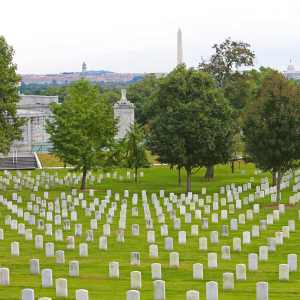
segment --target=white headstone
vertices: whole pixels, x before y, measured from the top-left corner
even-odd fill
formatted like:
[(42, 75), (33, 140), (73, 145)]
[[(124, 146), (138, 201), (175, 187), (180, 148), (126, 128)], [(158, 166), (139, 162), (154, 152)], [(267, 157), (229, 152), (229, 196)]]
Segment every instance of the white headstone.
[(172, 268), (179, 268), (179, 253), (177, 252), (172, 252), (170, 253), (169, 254), (169, 266)]
[(152, 262), (151, 267), (152, 280), (160, 280), (162, 279), (161, 264), (159, 263), (153, 263)]
[(208, 254), (208, 268), (211, 269), (216, 269), (218, 266), (217, 257), (217, 253), (211, 252), (209, 253)]
[(234, 288), (234, 275), (233, 273), (225, 272), (227, 273), (223, 273), (223, 290), (233, 290)]
[(246, 265), (244, 264), (237, 264), (236, 267), (236, 280), (240, 281), (241, 280), (246, 280)]
[(69, 276), (74, 277), (78, 277), (79, 275), (79, 261), (75, 260), (71, 261), (69, 263)]
[(40, 273), (40, 268), (39, 259), (31, 259), (30, 262), (30, 273), (36, 275)]
[(65, 262), (65, 257), (64, 252), (63, 250), (60, 250), (56, 251), (56, 264), (64, 264)]
[(289, 271), (292, 272), (296, 272), (298, 268), (297, 265), (297, 254), (288, 254), (288, 259)]
[(89, 295), (88, 290), (82, 289), (77, 289), (75, 293), (75, 299), (78, 300), (89, 300)]
[(119, 276), (119, 262), (110, 262), (109, 265), (109, 277), (112, 278), (119, 278), (120, 274)]
[(196, 280), (202, 280), (203, 278), (203, 264), (199, 263), (195, 263), (194, 265), (193, 263), (193, 279)]
[(35, 300), (34, 295), (34, 290), (29, 288), (24, 289), (22, 290), (22, 294), (21, 299), (24, 300)]
[(251, 271), (257, 271), (258, 269), (258, 255), (255, 253), (250, 253), (248, 256), (248, 270)]
[(279, 280), (282, 281), (288, 281), (289, 279), (289, 265), (287, 264), (279, 264)]
[(53, 286), (52, 271), (52, 269), (44, 269), (41, 271), (42, 283), (42, 287), (44, 288), (48, 288)]
[(154, 296), (154, 300), (166, 300), (165, 291), (165, 282), (162, 280), (156, 280), (153, 282)]
[(206, 300), (218, 300), (218, 283), (213, 281), (210, 281), (206, 283)]
[(140, 300), (140, 292), (136, 290), (128, 290), (126, 296), (126, 300)]
[(186, 300), (199, 300), (199, 291), (193, 290), (189, 290), (191, 291), (187, 291), (186, 296)]
[(3, 286), (8, 286), (10, 283), (10, 273), (8, 268), (2, 267), (0, 269), (0, 285)]
[(149, 256), (152, 258), (158, 258), (158, 245), (154, 244), (150, 245), (149, 246)]
[(268, 283), (266, 282), (257, 282), (256, 285), (256, 300), (269, 300)]
[(68, 298), (68, 290), (67, 279), (61, 278), (59, 278), (55, 280), (56, 286), (56, 297)]
[(130, 274), (131, 289), (133, 289), (140, 290), (142, 286), (142, 279), (141, 272), (139, 271), (132, 271)]

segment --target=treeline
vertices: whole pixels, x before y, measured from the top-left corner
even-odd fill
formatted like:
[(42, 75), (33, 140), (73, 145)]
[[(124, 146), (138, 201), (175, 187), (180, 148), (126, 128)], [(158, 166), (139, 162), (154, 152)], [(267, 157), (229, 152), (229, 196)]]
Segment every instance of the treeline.
[[(178, 66), (168, 74), (160, 78), (150, 75), (143, 80), (129, 86), (127, 92), (128, 97), (135, 105), (136, 123), (132, 126), (124, 139), (116, 141), (117, 122), (114, 118), (112, 104), (120, 98), (119, 91), (115, 89), (104, 89), (83, 79), (66, 87), (61, 87), (57, 94), (63, 95), (62, 103), (52, 105), (53, 116), (46, 126), (53, 146), (53, 152), (66, 163), (82, 171), (82, 189), (85, 189), (85, 179), (88, 171), (96, 168), (118, 166), (135, 169), (136, 181), (139, 168), (147, 164), (146, 149), (151, 150), (161, 163), (167, 163), (172, 168), (177, 168), (180, 184), (182, 168), (186, 171), (186, 192), (191, 191), (191, 176), (201, 168), (206, 168), (205, 178), (210, 181), (214, 176), (214, 165), (231, 162), (241, 157), (254, 162), (258, 168), (272, 172), (273, 176), (273, 184), (277, 186), (277, 197), (280, 197), (280, 183), (283, 175), (288, 171), (298, 166), (300, 161), (300, 86), (294, 81), (288, 80), (279, 72), (268, 68), (252, 69), (255, 56), (249, 44), (228, 39), (221, 43), (213, 46), (214, 54), (206, 61), (201, 61), (196, 68), (188, 68), (183, 64)], [(3, 89), (2, 94), (8, 102), (13, 100), (14, 110), (17, 97), (15, 81), (10, 89)], [(11, 56), (3, 39), (4, 46), (0, 47), (0, 55), (7, 57), (5, 70), (10, 66), (10, 72), (16, 72), (11, 62)], [(3, 141), (3, 150), (10, 146), (11, 140)], [(12, 119), (17, 120), (16, 116), (12, 110)], [(15, 131), (21, 125), (16, 122)], [(0, 80), (4, 86), (8, 81)]]

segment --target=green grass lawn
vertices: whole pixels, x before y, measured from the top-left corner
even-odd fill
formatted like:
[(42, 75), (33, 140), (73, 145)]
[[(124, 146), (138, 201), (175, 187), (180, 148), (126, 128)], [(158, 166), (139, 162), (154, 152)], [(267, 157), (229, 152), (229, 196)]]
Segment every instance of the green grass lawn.
[[(111, 225), (111, 235), (108, 239), (108, 251), (99, 251), (98, 246), (98, 240), (102, 233), (102, 226), (106, 221), (105, 214), (98, 223), (98, 230), (94, 232), (94, 241), (89, 243), (89, 257), (79, 257), (79, 243), (85, 242), (85, 230), (89, 229), (89, 218), (85, 216), (82, 209), (78, 209), (79, 217), (78, 223), (83, 223), (83, 235), (76, 238), (76, 250), (66, 250), (66, 242), (55, 242), (55, 250), (65, 250), (66, 265), (55, 265), (55, 257), (45, 258), (45, 250), (38, 250), (34, 248), (34, 241), (26, 241), (8, 226), (3, 225), (5, 216), (11, 213), (0, 203), (0, 228), (4, 228), (5, 240), (0, 242), (0, 265), (10, 269), (10, 279), (11, 283), (9, 287), (0, 286), (0, 300), (20, 299), (22, 288), (34, 288), (36, 297), (48, 296), (55, 300), (55, 287), (46, 289), (41, 287), (41, 276), (29, 275), (29, 259), (39, 257), (41, 269), (52, 268), (53, 272), (53, 281), (57, 278), (68, 278), (69, 299), (75, 299), (75, 290), (81, 288), (89, 290), (90, 300), (117, 300), (126, 299), (126, 291), (130, 289), (130, 271), (142, 271), (142, 279), (141, 300), (153, 300), (153, 283), (151, 279), (151, 263), (158, 262), (162, 264), (162, 276), (166, 283), (166, 299), (171, 300), (186, 299), (185, 294), (187, 290), (195, 289), (200, 291), (200, 299), (205, 299), (205, 282), (212, 280), (217, 281), (219, 285), (219, 300), (249, 300), (255, 299), (255, 286), (257, 281), (269, 281), (270, 300), (300, 300), (300, 272), (290, 273), (290, 281), (281, 283), (278, 279), (278, 264), (287, 263), (287, 254), (292, 253), (300, 254), (300, 242), (298, 212), (299, 204), (294, 207), (288, 206), (285, 214), (281, 216), (280, 220), (269, 226), (267, 231), (262, 231), (260, 238), (252, 238), (251, 245), (243, 245), (241, 253), (232, 252), (232, 237), (241, 237), (243, 231), (250, 231), (253, 224), (259, 225), (259, 219), (263, 219), (276, 207), (270, 203), (270, 196), (256, 201), (261, 204), (261, 210), (259, 215), (254, 215), (253, 221), (246, 221), (246, 225), (239, 225), (239, 230), (235, 232), (230, 231), (230, 237), (221, 237), (221, 224), (230, 224), (229, 219), (213, 225), (209, 217), (209, 230), (201, 230), (200, 222), (192, 218), (192, 224), (199, 224), (199, 237), (191, 236), (191, 224), (185, 224), (181, 215), (182, 230), (187, 230), (187, 245), (178, 245), (177, 231), (173, 230), (173, 225), (164, 206), (166, 221), (169, 225), (169, 236), (174, 237), (174, 251), (180, 252), (180, 269), (169, 269), (169, 253), (164, 250), (164, 238), (160, 236), (160, 229), (151, 200), (151, 193), (155, 192), (159, 195), (159, 190), (164, 189), (166, 193), (172, 192), (181, 193), (185, 191), (184, 184), (185, 177), (183, 174), (183, 187), (177, 187), (177, 171), (171, 171), (166, 167), (154, 167), (144, 170), (144, 177), (140, 179), (138, 184), (126, 178), (126, 170), (117, 170), (118, 174), (122, 174), (125, 179), (121, 181), (114, 179), (104, 179), (101, 184), (87, 185), (95, 190), (95, 196), (102, 200), (108, 188), (115, 192), (123, 193), (124, 189), (128, 189), (130, 193), (127, 210), (127, 228), (125, 232), (125, 243), (116, 242), (120, 204)], [(269, 252), (269, 260), (265, 262), (259, 262), (259, 269), (256, 273), (247, 271), (247, 282), (235, 281), (235, 290), (228, 292), (222, 292), (222, 273), (227, 272), (235, 272), (235, 264), (240, 263), (248, 264), (248, 253), (258, 253), (259, 246), (267, 244), (267, 237), (274, 236), (276, 231), (280, 231), (282, 226), (287, 225), (289, 218), (296, 221), (296, 233), (291, 233), (289, 239), (285, 239), (283, 246), (277, 246), (277, 252)], [(201, 193), (202, 187), (207, 187), (207, 194), (211, 195), (215, 192), (219, 192), (221, 186), (232, 183), (241, 184), (248, 182), (251, 177), (255, 177), (255, 184), (259, 183), (261, 177), (269, 176), (269, 174), (262, 174), (254, 176), (254, 166), (250, 164), (242, 164), (232, 175), (229, 166), (217, 166), (215, 173), (215, 180), (208, 182), (203, 179), (203, 169), (193, 176), (192, 187), (194, 193)], [(131, 217), (132, 203), (131, 199), (132, 193), (139, 192), (147, 190), (149, 204), (156, 234), (156, 243), (159, 249), (159, 259), (150, 259), (148, 245), (146, 239), (146, 230), (141, 198), (141, 193), (138, 201), (139, 217)], [(108, 279), (108, 263), (117, 260), (120, 264), (120, 280)], [(195, 281), (192, 277), (192, 264), (198, 262), (204, 264), (204, 281)], [(71, 189), (79, 186), (65, 186), (55, 185), (49, 189), (51, 201), (63, 191), (71, 194)], [(211, 270), (207, 269), (207, 252), (217, 252), (218, 256), (218, 270)], [(80, 264), (80, 278), (69, 277), (68, 264), (72, 260), (78, 260)], [(221, 245), (231, 245), (231, 261), (226, 261), (221, 259)], [(20, 241), (20, 257), (14, 257), (10, 256), (10, 245), (12, 241)], [(141, 258), (141, 266), (130, 266), (130, 252), (140, 252)], [(198, 238), (205, 235), (208, 239), (208, 251), (202, 253), (198, 247)], [(209, 237), (212, 230), (219, 230), (219, 244), (213, 246), (209, 241)], [(140, 234), (137, 238), (131, 236), (131, 224), (140, 224)], [(240, 213), (245, 213), (253, 204), (243, 206), (243, 210), (236, 210), (234, 215), (229, 215), (228, 218), (237, 218)], [(32, 191), (24, 189), (21, 193), (23, 200), (23, 207), (29, 199)], [(291, 187), (283, 192), (281, 203), (288, 203), (288, 197), (291, 193)], [(0, 193), (9, 199), (14, 191), (11, 184), (9, 189)], [(66, 175), (68, 170), (48, 170), (50, 174)], [(44, 243), (54, 240), (54, 232), (56, 227), (53, 222), (53, 237), (45, 236)], [(64, 233), (64, 238), (69, 235), (74, 235), (74, 222), (70, 231)], [(41, 233), (33, 226), (33, 235)], [(42, 170), (32, 172), (33, 176), (40, 174)], [(37, 195), (42, 196), (44, 190), (40, 190)], [(250, 192), (245, 192), (241, 197), (246, 196)], [(85, 198), (91, 200), (87, 192)], [(26, 229), (31, 227), (26, 224)]]

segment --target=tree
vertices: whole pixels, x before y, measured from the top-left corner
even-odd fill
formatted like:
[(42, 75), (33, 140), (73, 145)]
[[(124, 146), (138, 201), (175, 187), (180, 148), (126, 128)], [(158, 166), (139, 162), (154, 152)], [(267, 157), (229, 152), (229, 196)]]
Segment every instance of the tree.
[(17, 104), (19, 100), (18, 85), (20, 81), (20, 77), (16, 74), (16, 66), (13, 62), (13, 57), (14, 53), (13, 48), (8, 45), (4, 37), (0, 36), (0, 153), (7, 154), (13, 141), (21, 138), (22, 132), (21, 128), (24, 123), (24, 119), (17, 117)]
[(300, 156), (300, 88), (295, 82), (287, 80), (283, 75), (276, 71), (273, 71), (265, 76), (259, 89), (257, 96), (247, 109), (245, 116), (243, 127), (243, 131), (246, 148), (246, 150), (259, 168), (277, 174), (276, 187), (277, 185), (277, 199), (279, 199), (281, 178), (286, 171), (298, 165)]
[(55, 104), (52, 106), (53, 118), (47, 124), (47, 130), (50, 135), (50, 140), (53, 145), (53, 153), (67, 163), (82, 171), (82, 178), (81, 189), (86, 189), (86, 176), (88, 171), (94, 168), (103, 166), (108, 158), (113, 143), (116, 130), (115, 122), (111, 105), (104, 99), (100, 96), (98, 88), (86, 80), (82, 79), (74, 83), (68, 87), (65, 99), (62, 104)]
[(126, 135), (124, 139), (125, 151), (125, 163), (126, 167), (134, 169), (135, 173), (135, 181), (137, 184), (138, 178), (138, 169), (145, 166), (149, 163), (147, 159), (146, 152), (145, 141), (145, 137), (143, 129), (135, 122), (130, 128), (129, 132)]
[(216, 80), (219, 86), (219, 87), (223, 87), (225, 82), (232, 74), (234, 69), (245, 66), (253, 66), (255, 55), (251, 50), (249, 44), (241, 41), (232, 41), (231, 38), (227, 38), (224, 42), (220, 44), (216, 44), (212, 47), (216, 52), (210, 58), (208, 62), (202, 61), (199, 65), (199, 69), (207, 72), (211, 74)]
[(161, 161), (182, 167), (185, 169), (187, 175), (186, 188), (187, 192), (191, 191), (191, 178), (193, 169), (213, 164), (226, 162), (230, 157), (233, 132), (233, 124), (232, 111), (229, 104), (225, 99), (221, 91), (216, 87), (215, 82), (211, 76), (207, 73), (192, 69), (187, 69), (184, 65), (180, 65), (173, 71), (163, 78), (160, 84), (154, 104), (155, 113), (153, 118), (150, 123), (150, 147), (154, 153), (158, 155)]
[(144, 79), (140, 81), (133, 84), (129, 85), (127, 93), (129, 100), (135, 105), (135, 109), (136, 121), (141, 125), (147, 124), (151, 116), (151, 105), (153, 97), (156, 92), (158, 87), (159, 79), (154, 75), (146, 75)]
[[(210, 58), (208, 62), (203, 60), (199, 65), (199, 69), (206, 72), (210, 73), (215, 79), (219, 87), (224, 88), (227, 84), (227, 89), (224, 90), (224, 94), (226, 91), (226, 96), (230, 98), (231, 103), (238, 107), (238, 103), (242, 102), (246, 95), (242, 95), (245, 89), (242, 85), (245, 81), (236, 79), (241, 79), (241, 77), (233, 71), (236, 70), (240, 67), (249, 66), (253, 66), (255, 55), (250, 49), (250, 45), (241, 41), (232, 41), (231, 38), (227, 38), (223, 43), (214, 45), (213, 48), (215, 52)], [(209, 179), (214, 177), (214, 166), (207, 166), (207, 171), (205, 175), (206, 178)], [(231, 81), (234, 81), (234, 87), (237, 83), (239, 88), (230, 88), (231, 84)], [(230, 92), (234, 92), (231, 96)], [(238, 95), (238, 98), (234, 97)], [(238, 117), (238, 113), (236, 116)]]

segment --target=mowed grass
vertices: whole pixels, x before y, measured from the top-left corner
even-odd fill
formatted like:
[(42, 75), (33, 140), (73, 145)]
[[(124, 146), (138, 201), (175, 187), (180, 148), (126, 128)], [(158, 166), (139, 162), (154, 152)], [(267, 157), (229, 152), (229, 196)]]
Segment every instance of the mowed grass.
[(43, 168), (54, 167), (63, 167), (64, 165), (62, 161), (59, 158), (54, 155), (47, 153), (38, 153), (38, 156)]
[[(102, 233), (102, 225), (107, 221), (104, 214), (98, 224), (98, 230), (94, 232), (94, 241), (89, 243), (89, 257), (79, 257), (79, 244), (85, 241), (85, 230), (90, 229), (90, 223), (89, 218), (85, 216), (82, 209), (77, 209), (79, 216), (78, 222), (72, 222), (70, 232), (64, 232), (64, 238), (69, 235), (74, 235), (74, 223), (83, 223), (83, 235), (76, 238), (76, 250), (66, 250), (66, 242), (55, 242), (55, 250), (65, 250), (66, 265), (55, 265), (55, 257), (46, 258), (44, 250), (38, 250), (34, 248), (34, 241), (28, 241), (4, 224), (5, 215), (10, 214), (4, 207), (0, 205), (0, 226), (5, 232), (5, 240), (0, 242), (0, 265), (10, 268), (11, 278), (11, 284), (8, 288), (0, 286), (0, 299), (20, 299), (21, 289), (26, 288), (34, 288), (36, 297), (48, 296), (55, 300), (55, 287), (46, 289), (41, 287), (41, 276), (29, 275), (29, 259), (34, 258), (40, 258), (41, 269), (49, 268), (53, 269), (53, 278), (68, 278), (69, 299), (75, 299), (75, 290), (81, 288), (89, 290), (90, 300), (117, 300), (126, 299), (126, 291), (130, 289), (130, 271), (142, 271), (142, 279), (141, 300), (148, 300), (153, 299), (153, 282), (151, 278), (151, 263), (158, 262), (162, 264), (162, 276), (166, 283), (166, 299), (171, 300), (185, 299), (186, 291), (192, 289), (200, 290), (200, 299), (205, 299), (205, 282), (212, 280), (217, 281), (219, 285), (219, 299), (230, 300), (246, 300), (255, 299), (255, 286), (258, 281), (269, 281), (270, 300), (300, 300), (300, 272), (290, 273), (290, 281), (281, 283), (278, 279), (278, 264), (287, 262), (287, 254), (292, 253), (300, 254), (300, 242), (298, 214), (299, 205), (293, 207), (287, 206), (286, 213), (273, 225), (269, 225), (267, 231), (262, 231), (260, 238), (252, 238), (251, 245), (242, 245), (242, 253), (232, 252), (232, 237), (242, 237), (242, 231), (250, 231), (253, 224), (259, 225), (259, 219), (266, 219), (266, 215), (276, 208), (270, 202), (270, 197), (256, 201), (261, 204), (261, 210), (259, 215), (254, 215), (253, 221), (246, 221), (246, 225), (240, 225), (237, 232), (230, 231), (230, 237), (221, 237), (221, 224), (230, 224), (230, 218), (237, 218), (239, 213), (245, 213), (247, 209), (251, 208), (252, 204), (244, 206), (242, 210), (238, 210), (225, 221), (220, 220), (219, 213), (219, 224), (212, 224), (210, 216), (201, 216), (209, 218), (209, 230), (202, 230), (200, 221), (192, 218), (192, 224), (199, 224), (199, 237), (191, 236), (191, 224), (186, 224), (181, 215), (181, 230), (187, 230), (187, 245), (178, 245), (178, 233), (173, 228), (173, 224), (164, 206), (166, 221), (169, 226), (169, 236), (174, 237), (174, 250), (180, 253), (180, 269), (169, 269), (169, 254), (164, 248), (164, 238), (160, 236), (160, 229), (151, 200), (151, 193), (156, 192), (159, 197), (159, 189), (164, 189), (166, 194), (170, 192), (180, 193), (184, 192), (184, 173), (182, 187), (177, 186), (177, 172), (166, 167), (154, 167), (144, 170), (144, 176), (137, 185), (131, 180), (104, 179), (103, 183), (87, 186), (96, 190), (95, 196), (102, 200), (107, 189), (111, 189), (113, 193), (118, 192), (123, 194), (124, 189), (128, 189), (130, 193), (127, 210), (127, 227), (125, 233), (125, 243), (116, 242), (116, 233), (118, 225), (120, 203), (111, 226), (111, 235), (108, 239), (108, 251), (99, 251), (98, 246), (98, 240)], [(247, 271), (247, 278), (245, 282), (235, 280), (235, 290), (228, 292), (222, 292), (222, 273), (227, 272), (235, 272), (235, 264), (240, 263), (248, 264), (248, 253), (258, 253), (259, 246), (267, 244), (267, 237), (274, 237), (276, 231), (280, 231), (283, 225), (287, 225), (289, 218), (296, 221), (296, 233), (291, 233), (290, 238), (284, 240), (284, 245), (278, 246), (275, 253), (269, 252), (269, 260), (265, 262), (259, 262), (259, 269), (256, 273)], [(250, 164), (242, 164), (232, 175), (229, 166), (217, 166), (215, 173), (215, 180), (208, 182), (203, 179), (203, 169), (193, 176), (192, 186), (193, 192), (201, 194), (202, 187), (207, 187), (207, 194), (211, 195), (215, 192), (219, 192), (220, 187), (231, 183), (242, 184), (248, 182), (250, 177), (254, 175), (254, 166)], [(159, 248), (159, 259), (149, 259), (149, 250), (146, 238), (146, 229), (140, 192), (146, 189), (156, 234), (156, 243)], [(108, 279), (108, 263), (117, 260), (120, 264), (120, 279)], [(204, 281), (193, 281), (192, 272), (192, 265), (198, 262), (204, 264)], [(61, 194), (62, 190), (71, 195), (71, 189), (79, 186), (55, 186), (50, 188), (50, 201)], [(77, 259), (80, 263), (80, 278), (69, 277), (68, 262)], [(218, 256), (218, 270), (209, 270), (207, 266), (207, 252), (217, 252)], [(139, 217), (131, 217), (132, 203), (131, 199), (132, 193), (139, 192)], [(10, 257), (10, 245), (12, 241), (20, 241), (20, 257)], [(231, 261), (226, 261), (221, 259), (221, 245), (231, 245)], [(130, 252), (141, 252), (141, 266), (130, 266)], [(208, 251), (204, 252), (199, 251), (198, 238), (205, 235), (208, 239)], [(212, 230), (219, 230), (219, 244), (211, 245), (209, 237)], [(140, 234), (137, 238), (131, 236), (131, 224), (140, 224)], [(24, 189), (21, 193), (23, 200), (23, 207), (30, 199), (31, 191)], [(291, 187), (283, 192), (281, 203), (288, 203), (288, 197), (291, 193)], [(63, 170), (52, 170), (47, 172), (61, 176), (65, 175), (69, 171)], [(56, 227), (53, 222), (53, 237), (44, 236), (44, 242), (54, 242), (54, 232)], [(13, 190), (11, 185), (9, 190), (0, 193), (10, 200)], [(269, 174), (262, 174), (255, 177), (255, 184), (259, 183), (261, 177), (269, 176)], [(126, 177), (126, 170), (118, 170), (118, 173)], [(33, 235), (42, 233), (33, 227)], [(42, 197), (43, 190), (35, 193)], [(90, 198), (87, 192), (85, 197), (89, 202)], [(33, 176), (42, 171), (34, 171)], [(179, 209), (176, 214), (179, 218)]]

